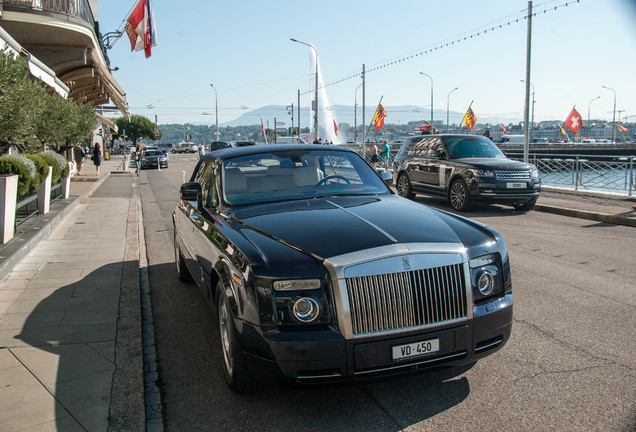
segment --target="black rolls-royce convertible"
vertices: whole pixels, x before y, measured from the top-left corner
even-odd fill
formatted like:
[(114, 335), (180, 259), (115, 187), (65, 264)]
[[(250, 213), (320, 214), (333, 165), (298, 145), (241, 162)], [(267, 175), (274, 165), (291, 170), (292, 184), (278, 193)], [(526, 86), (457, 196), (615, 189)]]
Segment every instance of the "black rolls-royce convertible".
[(213, 151), (201, 157), (188, 183), (181, 185), (180, 199), (173, 215), (176, 265), (180, 280), (194, 280), (217, 313), (224, 375), (230, 388), (238, 392), (249, 391), (264, 376), (275, 376), (301, 383), (355, 381), (469, 363), (495, 352), (508, 341), (512, 323), (512, 299), (509, 257), (503, 237), (493, 229), (460, 216), (428, 207), (397, 196), (385, 183), (391, 180), (390, 172), (377, 172), (355, 152), (335, 146), (294, 144), (230, 148)]

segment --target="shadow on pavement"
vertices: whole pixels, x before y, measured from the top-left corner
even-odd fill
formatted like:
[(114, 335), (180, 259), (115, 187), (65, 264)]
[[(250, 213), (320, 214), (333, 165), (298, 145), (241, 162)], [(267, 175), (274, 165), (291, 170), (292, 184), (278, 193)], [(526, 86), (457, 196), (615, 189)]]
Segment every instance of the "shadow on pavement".
[(362, 384), (296, 387), (267, 382), (258, 392), (247, 395), (237, 395), (228, 389), (223, 376), (216, 314), (195, 285), (180, 282), (177, 278), (174, 263), (150, 265), (149, 275), (152, 294), (160, 378), (164, 404), (164, 422), (167, 430), (248, 430), (273, 431), (302, 429), (306, 431), (343, 430), (375, 430), (396, 431), (434, 416), (459, 404), (470, 395), (469, 381), (464, 375), (473, 365), (444, 369), (422, 374)]
[[(20, 334), (14, 337), (31, 346), (14, 349), (20, 360), (55, 398), (55, 415), (57, 430), (106, 430), (114, 363), (116, 330), (123, 262), (100, 266), (79, 280), (60, 287), (38, 303), (26, 319)], [(43, 288), (51, 286), (56, 279), (42, 280)]]

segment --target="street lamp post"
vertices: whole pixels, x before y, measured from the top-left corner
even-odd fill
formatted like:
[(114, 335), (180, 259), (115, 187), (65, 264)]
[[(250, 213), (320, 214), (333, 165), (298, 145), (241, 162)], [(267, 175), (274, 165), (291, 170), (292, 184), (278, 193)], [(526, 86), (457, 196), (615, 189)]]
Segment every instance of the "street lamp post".
[(314, 50), (315, 58), (315, 95), (314, 118), (314, 122), (315, 138), (318, 138), (319, 133), (318, 130), (318, 89), (319, 83), (318, 78), (319, 80), (318, 73), (318, 56), (317, 51), (314, 45), (312, 44), (300, 41), (293, 38), (290, 38), (291, 41), (299, 43), (310, 47)]
[(431, 76), (422, 72), (420, 72), (420, 74), (426, 76), (430, 79), (431, 83), (431, 133), (433, 133), (433, 80)]
[(447, 98), (447, 133), (450, 133), (449, 114), (449, 100), (450, 94), (457, 90), (459, 88), (457, 87), (456, 87), (448, 93)]
[(215, 105), (216, 125), (216, 134), (215, 132), (216, 137), (216, 141), (219, 141), (219, 137), (220, 135), (219, 131), (218, 118), (218, 101), (217, 92), (213, 84), (210, 84), (215, 93)]
[(588, 138), (591, 138), (591, 134), (590, 115), (590, 111), (591, 103), (596, 100), (600, 98), (600, 96), (597, 96), (597, 97), (589, 101), (588, 106), (588, 119), (587, 123), (588, 129)]
[(601, 87), (610, 90), (614, 93), (614, 103), (613, 112), (612, 139), (612, 143), (615, 143), (615, 137), (616, 125), (615, 121), (616, 107), (616, 91), (612, 88), (605, 86)]
[(356, 87), (354, 94), (354, 143), (357, 143), (357, 92), (359, 88), (364, 84), (362, 83)]
[[(531, 82), (530, 85), (532, 88), (532, 116), (530, 128), (529, 130), (530, 134), (530, 142), (533, 142), (534, 122), (534, 117), (535, 97), (535, 90), (534, 86)], [(525, 80), (519, 80), (524, 83), (525, 83)]]

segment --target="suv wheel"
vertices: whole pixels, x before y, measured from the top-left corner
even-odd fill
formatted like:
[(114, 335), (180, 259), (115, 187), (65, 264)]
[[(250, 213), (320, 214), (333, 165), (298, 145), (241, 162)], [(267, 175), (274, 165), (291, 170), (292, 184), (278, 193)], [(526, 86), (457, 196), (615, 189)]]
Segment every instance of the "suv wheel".
[(415, 197), (415, 193), (413, 193), (410, 181), (407, 174), (401, 173), (398, 178), (396, 186), (397, 191), (399, 196), (410, 199), (412, 199)]
[(456, 179), (451, 185), (448, 194), (448, 198), (451, 205), (455, 210), (460, 211), (467, 211), (471, 206), (470, 197), (467, 185), (463, 179)]

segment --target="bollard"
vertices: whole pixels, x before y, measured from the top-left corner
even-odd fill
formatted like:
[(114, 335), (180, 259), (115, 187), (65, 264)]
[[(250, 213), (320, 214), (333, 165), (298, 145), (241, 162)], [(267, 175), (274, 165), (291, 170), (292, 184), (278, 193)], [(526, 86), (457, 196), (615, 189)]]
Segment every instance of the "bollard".
[(185, 171), (182, 171), (182, 183), (185, 183), (186, 182), (185, 177), (186, 179), (185, 174), (186, 174)]

